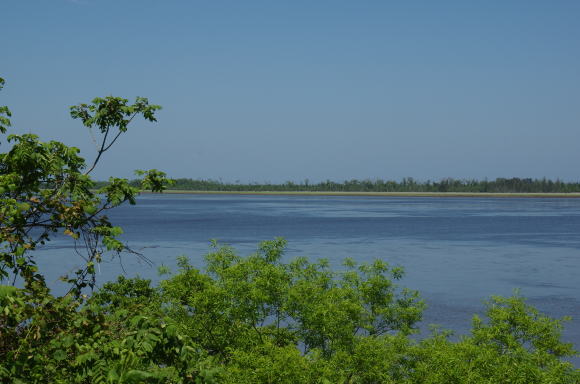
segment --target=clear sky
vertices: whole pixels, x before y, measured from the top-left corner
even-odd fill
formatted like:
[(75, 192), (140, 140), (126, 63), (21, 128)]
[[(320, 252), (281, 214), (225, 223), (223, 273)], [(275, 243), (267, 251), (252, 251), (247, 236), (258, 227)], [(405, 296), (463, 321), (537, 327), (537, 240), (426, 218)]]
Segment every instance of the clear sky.
[(133, 169), (154, 168), (165, 170), (170, 176), (264, 182), (377, 178), (398, 180), (409, 176), (421, 180), (444, 178), (544, 177), (580, 180), (580, 0), (489, 0), (481, 1), (249, 0), (176, 1), (143, 0), (2, 0), (0, 7), (0, 75), (8, 81), (0, 96), (0, 104), (12, 107), (14, 132), (35, 132), (45, 139), (57, 139), (80, 148), (87, 159), (95, 157), (88, 131), (68, 116), (68, 106), (100, 96), (146, 97), (163, 107), (157, 124), (137, 122), (107, 156), (94, 176), (102, 180), (110, 175), (131, 177)]

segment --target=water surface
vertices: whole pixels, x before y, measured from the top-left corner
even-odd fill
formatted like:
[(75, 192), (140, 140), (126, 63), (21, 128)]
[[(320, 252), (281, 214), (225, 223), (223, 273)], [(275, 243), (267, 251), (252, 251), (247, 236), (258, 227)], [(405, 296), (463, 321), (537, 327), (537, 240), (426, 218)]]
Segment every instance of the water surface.
[[(200, 268), (211, 238), (238, 248), (242, 255), (255, 251), (258, 242), (280, 236), (285, 237), (289, 243), (286, 257), (305, 256), (314, 259), (324, 257), (337, 266), (347, 256), (363, 262), (381, 258), (392, 264), (405, 267), (406, 275), (401, 284), (420, 291), (430, 307), (425, 314), (425, 323), (435, 323), (463, 332), (469, 330), (471, 315), (482, 310), (482, 302), (491, 295), (511, 295), (516, 288), (535, 306), (555, 317), (570, 315), (575, 319), (566, 325), (565, 339), (580, 348), (580, 224), (580, 199), (385, 197), (222, 195), (141, 195), (136, 206), (123, 206), (110, 213), (111, 220), (125, 229), (123, 239), (157, 265), (175, 266), (175, 256), (187, 254)], [(65, 269), (73, 269), (79, 260), (73, 253), (68, 239), (57, 239), (41, 252), (43, 267), (48, 268), (52, 282)], [(130, 255), (125, 255), (121, 263), (116, 259), (102, 264), (99, 279), (104, 282), (122, 272), (156, 279), (156, 269)]]

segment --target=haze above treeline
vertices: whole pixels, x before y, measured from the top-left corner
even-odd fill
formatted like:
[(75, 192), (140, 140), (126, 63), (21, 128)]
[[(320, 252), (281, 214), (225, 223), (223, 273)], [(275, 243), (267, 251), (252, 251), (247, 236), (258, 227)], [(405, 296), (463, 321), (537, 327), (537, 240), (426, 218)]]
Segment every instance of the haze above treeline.
[[(360, 180), (354, 179), (338, 182), (329, 180), (320, 182), (312, 182), (307, 179), (299, 182), (288, 181), (284, 183), (256, 182), (247, 183), (233, 182), (225, 182), (220, 180), (181, 178), (174, 179), (174, 184), (167, 189), (174, 190), (211, 191), (265, 191), (288, 192), (308, 191), (317, 192), (457, 192), (480, 193), (575, 193), (580, 192), (580, 182), (568, 182), (560, 180), (521, 178), (498, 178), (492, 180), (459, 179), (447, 178), (435, 181), (418, 181), (408, 176), (399, 181), (376, 179), (366, 179)], [(108, 183), (104, 181), (98, 181), (96, 187), (102, 187)], [(136, 179), (131, 181), (131, 185), (138, 186), (140, 182)]]

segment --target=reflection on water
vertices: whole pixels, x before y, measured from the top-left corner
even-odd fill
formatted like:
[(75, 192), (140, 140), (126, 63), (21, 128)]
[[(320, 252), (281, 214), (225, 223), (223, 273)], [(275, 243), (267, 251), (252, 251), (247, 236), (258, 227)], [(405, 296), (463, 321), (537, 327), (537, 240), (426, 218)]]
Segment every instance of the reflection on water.
[[(557, 317), (570, 315), (575, 318), (566, 328), (565, 338), (580, 348), (580, 281), (577, 276), (580, 269), (580, 199), (560, 199), (389, 197), (255, 196), (219, 195), (146, 195), (139, 198), (138, 206), (124, 206), (109, 214), (114, 224), (122, 226), (125, 232), (123, 239), (157, 265), (175, 266), (175, 257), (184, 254), (200, 267), (210, 238), (235, 246), (243, 255), (256, 250), (257, 242), (279, 236), (290, 241), (286, 257), (305, 256), (312, 258), (325, 257), (337, 266), (346, 256), (362, 261), (383, 258), (392, 264), (404, 266), (407, 272), (402, 284), (420, 291), (427, 301), (426, 323), (437, 323), (463, 332), (469, 328), (471, 314), (481, 310), (483, 300), (493, 294), (508, 295), (517, 289), (541, 310)], [(72, 269), (79, 260), (70, 249), (70, 239), (58, 238), (40, 252), (40, 263), (58, 290), (56, 279), (63, 269)], [(126, 273), (156, 279), (155, 268), (129, 254), (121, 260)], [(101, 265), (100, 281), (111, 279), (123, 270), (116, 258)]]

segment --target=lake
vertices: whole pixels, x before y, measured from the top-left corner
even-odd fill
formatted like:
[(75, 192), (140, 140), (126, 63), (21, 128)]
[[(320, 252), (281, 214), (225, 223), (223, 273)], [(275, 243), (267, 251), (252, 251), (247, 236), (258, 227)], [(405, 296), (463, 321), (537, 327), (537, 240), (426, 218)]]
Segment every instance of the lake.
[[(125, 232), (122, 239), (149, 259), (155, 266), (149, 265), (133, 255), (124, 255), (121, 261), (108, 259), (101, 265), (98, 278), (102, 282), (122, 273), (157, 279), (156, 268), (159, 264), (175, 268), (175, 258), (179, 255), (189, 255), (193, 264), (201, 267), (211, 238), (233, 246), (243, 255), (255, 251), (258, 242), (280, 236), (288, 240), (287, 259), (304, 255), (311, 259), (325, 258), (338, 267), (344, 258), (350, 257), (363, 262), (379, 258), (406, 269), (406, 274), (399, 285), (419, 290), (428, 303), (423, 329), (430, 322), (465, 333), (469, 330), (472, 313), (482, 313), (483, 301), (491, 295), (511, 295), (516, 288), (536, 307), (554, 317), (569, 315), (575, 318), (565, 326), (565, 340), (580, 348), (580, 199), (405, 197), (282, 196), (248, 195), (147, 195), (139, 197), (137, 206), (123, 206), (109, 213), (113, 223), (122, 226)], [(69, 239), (58, 238), (39, 252), (40, 265), (47, 273), (50, 282), (58, 292), (57, 276), (79, 263)]]

